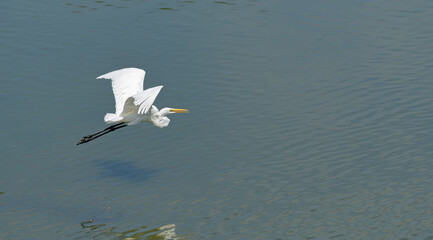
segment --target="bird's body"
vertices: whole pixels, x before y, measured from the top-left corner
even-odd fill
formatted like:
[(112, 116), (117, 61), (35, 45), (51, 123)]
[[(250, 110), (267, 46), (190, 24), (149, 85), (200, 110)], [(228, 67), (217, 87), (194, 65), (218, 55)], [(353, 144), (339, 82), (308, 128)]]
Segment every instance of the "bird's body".
[(119, 115), (111, 113), (107, 113), (104, 119), (105, 122), (110, 124), (119, 123), (127, 123), (127, 125), (134, 125), (140, 123), (147, 122), (151, 122), (156, 126), (162, 128), (168, 126), (170, 119), (164, 115), (163, 117), (159, 111), (153, 104), (151, 108), (147, 113), (143, 114), (138, 114), (138, 107), (135, 108), (127, 112), (123, 112)]
[(150, 122), (154, 125), (161, 128), (168, 126), (170, 120), (166, 115), (174, 113), (188, 113), (187, 109), (164, 108), (160, 110), (155, 106), (153, 104), (156, 98), (163, 86), (157, 86), (143, 90), (143, 86), (145, 74), (144, 70), (136, 68), (126, 68), (107, 73), (96, 78), (99, 79), (111, 79), (113, 92), (115, 99), (116, 113), (107, 113), (104, 118), (105, 122), (113, 125), (97, 133), (83, 137), (78, 143), (77, 145), (90, 141), (107, 133), (123, 127), (137, 124), (143, 122)]

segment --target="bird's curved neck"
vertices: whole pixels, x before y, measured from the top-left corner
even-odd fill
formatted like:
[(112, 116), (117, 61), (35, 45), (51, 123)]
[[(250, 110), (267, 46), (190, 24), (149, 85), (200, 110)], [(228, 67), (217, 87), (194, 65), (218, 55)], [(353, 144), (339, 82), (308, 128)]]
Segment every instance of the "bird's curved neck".
[(156, 126), (162, 128), (168, 126), (170, 120), (166, 115), (170, 113), (170, 108), (164, 108), (158, 111), (158, 109), (154, 106), (152, 104), (151, 115), (151, 122)]
[(170, 114), (170, 108), (164, 108), (160, 110), (159, 111), (159, 115), (161, 116), (165, 116), (169, 114)]
[(163, 108), (160, 110), (158, 110), (158, 108), (156, 106), (152, 105), (151, 110), (152, 111), (150, 111), (152, 115), (157, 115), (163, 117), (161, 116), (165, 116), (169, 114), (170, 114), (170, 108)]

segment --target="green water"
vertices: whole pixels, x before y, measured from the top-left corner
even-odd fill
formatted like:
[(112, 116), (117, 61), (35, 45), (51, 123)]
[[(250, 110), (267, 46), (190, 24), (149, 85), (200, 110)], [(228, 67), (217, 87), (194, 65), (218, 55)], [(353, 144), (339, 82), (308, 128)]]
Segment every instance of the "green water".
[[(433, 29), (433, 3), (429, 1), (287, 1), (283, 0), (199, 1), (103, 0), (15, 1), (8, 0), (0, 2), (0, 108), (2, 112), (0, 120), (0, 239), (322, 239), (433, 239), (433, 139), (432, 134), (433, 112)], [(102, 74), (125, 67), (138, 67), (146, 70), (145, 87), (164, 86), (154, 105), (189, 109), (190, 113), (171, 116), (170, 126), (161, 130), (148, 123), (125, 128), (80, 146), (74, 145), (81, 137), (106, 127), (103, 118), (106, 113), (115, 111), (110, 80), (94, 79)]]

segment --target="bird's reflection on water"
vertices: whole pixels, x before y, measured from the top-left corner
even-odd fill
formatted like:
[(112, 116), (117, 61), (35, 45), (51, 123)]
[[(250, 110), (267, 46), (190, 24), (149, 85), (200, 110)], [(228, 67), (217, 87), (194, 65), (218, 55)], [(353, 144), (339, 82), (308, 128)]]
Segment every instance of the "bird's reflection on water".
[(139, 182), (143, 182), (154, 176), (162, 170), (143, 168), (139, 167), (136, 163), (128, 161), (118, 160), (100, 160), (95, 162), (95, 167), (99, 169), (100, 176), (105, 177), (116, 178), (121, 180), (125, 180), (129, 182), (133, 182), (137, 183)]
[(134, 240), (175, 240), (182, 239), (175, 232), (175, 224), (168, 224), (157, 228), (149, 229), (145, 226), (125, 231), (116, 231), (116, 227), (109, 227), (105, 224), (101, 224), (97, 223), (90, 219), (89, 221), (81, 223), (82, 228), (86, 233), (86, 235), (90, 235), (91, 239), (111, 239)]

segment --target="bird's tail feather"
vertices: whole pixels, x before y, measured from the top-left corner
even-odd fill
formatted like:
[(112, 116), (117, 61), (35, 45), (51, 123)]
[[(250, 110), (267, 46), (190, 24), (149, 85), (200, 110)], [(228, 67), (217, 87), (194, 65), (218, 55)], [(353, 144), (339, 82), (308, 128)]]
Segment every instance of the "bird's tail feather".
[(117, 123), (122, 121), (123, 119), (123, 117), (121, 117), (115, 114), (111, 113), (107, 113), (104, 118), (104, 121), (107, 123)]

